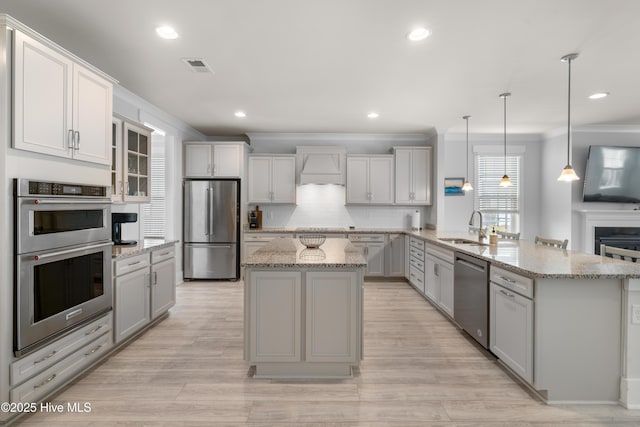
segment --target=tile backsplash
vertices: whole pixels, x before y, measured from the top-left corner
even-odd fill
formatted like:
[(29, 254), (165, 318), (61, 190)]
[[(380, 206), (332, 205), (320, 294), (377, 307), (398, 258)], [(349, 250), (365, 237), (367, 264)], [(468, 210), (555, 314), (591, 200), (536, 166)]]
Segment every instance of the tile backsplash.
[[(420, 206), (416, 207), (405, 206), (351, 205), (345, 205), (345, 187), (338, 185), (319, 185), (309, 184), (307, 185), (297, 186), (297, 205), (259, 205), (263, 213), (263, 227), (298, 227), (311, 226), (334, 227), (350, 227), (348, 226), (379, 228), (407, 228), (411, 226), (411, 216), (415, 210), (419, 210), (423, 219), (427, 217), (426, 212), (429, 207)], [(249, 210), (255, 209), (255, 205), (250, 205)]]

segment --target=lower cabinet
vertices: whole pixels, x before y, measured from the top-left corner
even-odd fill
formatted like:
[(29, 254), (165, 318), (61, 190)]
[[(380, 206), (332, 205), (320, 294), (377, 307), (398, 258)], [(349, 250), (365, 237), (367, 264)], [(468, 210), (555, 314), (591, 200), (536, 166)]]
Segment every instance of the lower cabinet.
[(354, 246), (360, 249), (367, 260), (367, 265), (365, 273), (365, 276), (385, 276), (385, 234), (349, 234), (348, 238)]
[(493, 267), (491, 271), (490, 296), (490, 349), (499, 359), (527, 382), (533, 385), (533, 345), (534, 341), (533, 332), (534, 317), (533, 286), (533, 280)]
[(163, 314), (175, 304), (175, 247), (155, 249), (150, 253), (146, 253), (115, 261), (114, 266), (114, 310), (115, 314), (114, 331), (115, 342), (119, 343), (141, 329), (153, 320)]
[(425, 268), (424, 272), (425, 290), (425, 294), (429, 299), (440, 307), (444, 312), (453, 318), (454, 298), (454, 279), (453, 272), (454, 252), (437, 246), (426, 243), (425, 246)]
[(385, 252), (386, 266), (386, 276), (391, 277), (401, 277), (405, 276), (405, 236), (401, 234), (389, 234)]

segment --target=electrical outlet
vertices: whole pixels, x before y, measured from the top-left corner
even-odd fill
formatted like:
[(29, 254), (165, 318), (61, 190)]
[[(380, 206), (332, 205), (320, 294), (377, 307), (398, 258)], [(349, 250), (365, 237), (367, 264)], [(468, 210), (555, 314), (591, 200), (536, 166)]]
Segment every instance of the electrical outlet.
[(640, 305), (636, 304), (633, 304), (632, 307), (632, 316), (631, 323), (634, 324), (640, 324)]

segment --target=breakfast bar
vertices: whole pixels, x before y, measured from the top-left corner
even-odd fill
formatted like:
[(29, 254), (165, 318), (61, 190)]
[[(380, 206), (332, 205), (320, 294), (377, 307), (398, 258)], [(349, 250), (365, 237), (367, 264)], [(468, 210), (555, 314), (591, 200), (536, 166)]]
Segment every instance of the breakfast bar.
[(363, 284), (366, 261), (361, 252), (346, 239), (338, 238), (328, 239), (317, 248), (308, 248), (297, 239), (289, 238), (280, 238), (272, 241), (247, 258), (242, 265), (245, 269), (244, 316), (244, 358), (251, 366), (255, 366), (255, 377), (280, 378), (341, 378), (351, 376), (351, 367), (358, 366), (362, 357), (363, 328)]

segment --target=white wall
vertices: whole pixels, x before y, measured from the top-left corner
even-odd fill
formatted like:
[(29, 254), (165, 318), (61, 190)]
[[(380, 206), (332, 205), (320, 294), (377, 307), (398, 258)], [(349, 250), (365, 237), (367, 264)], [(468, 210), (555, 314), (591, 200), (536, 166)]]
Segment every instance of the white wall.
[[(283, 227), (313, 226), (375, 228), (389, 227), (396, 228), (410, 227), (409, 215), (416, 210), (414, 206), (359, 206), (345, 205), (345, 187), (336, 185), (297, 185), (297, 205), (259, 205), (263, 212), (263, 227)], [(393, 146), (436, 146), (436, 133), (424, 134), (351, 134), (329, 133), (248, 133), (252, 153), (295, 154), (297, 146), (322, 145), (345, 146), (348, 154), (391, 154)], [(420, 211), (423, 224), (434, 224), (436, 219), (436, 205), (427, 207), (417, 207)], [(255, 205), (250, 205), (249, 210), (255, 209)], [(244, 218), (242, 222), (246, 223), (248, 219)]]
[[(467, 231), (469, 218), (474, 208), (474, 194), (473, 190), (464, 196), (444, 196), (444, 177), (469, 177), (471, 184), (474, 185), (473, 178), (473, 152), (480, 147), (503, 147), (503, 134), (469, 134), (469, 141), (469, 171), (466, 170), (466, 139), (464, 134), (447, 134), (438, 141), (438, 148), (441, 152), (438, 175), (437, 190), (438, 204), (441, 208), (438, 214), (438, 229), (446, 231)], [(539, 135), (531, 134), (508, 135), (507, 142), (507, 154), (524, 151), (521, 167), (522, 176), (521, 181), (522, 187), (521, 238), (532, 240), (538, 232), (540, 227), (540, 197), (541, 139)]]

